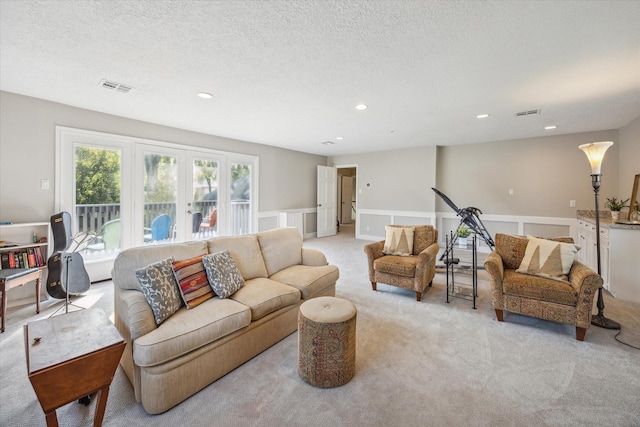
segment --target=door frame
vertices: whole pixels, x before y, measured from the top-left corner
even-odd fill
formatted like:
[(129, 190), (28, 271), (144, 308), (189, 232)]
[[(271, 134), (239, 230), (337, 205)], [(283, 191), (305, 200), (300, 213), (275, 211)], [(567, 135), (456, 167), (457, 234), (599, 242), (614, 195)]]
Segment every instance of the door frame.
[[(333, 166), (338, 170), (341, 169), (350, 169), (355, 168), (355, 185), (356, 189), (355, 194), (355, 205), (356, 213), (355, 218), (353, 222), (357, 228), (359, 221), (358, 214), (359, 216), (359, 196), (362, 192), (362, 189), (360, 187), (360, 183), (358, 163), (351, 164), (342, 164)], [(357, 237), (359, 233), (358, 233), (356, 228), (355, 236)]]

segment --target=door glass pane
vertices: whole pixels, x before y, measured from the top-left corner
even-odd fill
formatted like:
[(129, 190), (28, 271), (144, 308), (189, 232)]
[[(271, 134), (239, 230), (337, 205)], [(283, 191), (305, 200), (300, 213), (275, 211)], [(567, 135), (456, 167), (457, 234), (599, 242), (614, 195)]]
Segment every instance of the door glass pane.
[(145, 153), (144, 158), (144, 224), (144, 244), (168, 243), (175, 239), (174, 228), (176, 217), (177, 192), (178, 184), (178, 166), (176, 157), (154, 153)]
[(251, 227), (251, 166), (247, 164), (237, 163), (231, 163), (230, 198), (230, 235), (237, 235), (248, 234), (252, 232)]
[(93, 258), (97, 258), (105, 256), (111, 256), (121, 248), (121, 241), (120, 219), (121, 215), (120, 205), (121, 189), (121, 154), (120, 150), (83, 146), (77, 146), (74, 151), (75, 173), (75, 213), (77, 232), (92, 232), (97, 236), (87, 247), (82, 256)]
[(217, 221), (218, 217), (218, 173), (219, 171), (218, 162), (209, 160), (194, 159), (192, 167), (193, 175), (193, 204), (191, 208), (192, 216), (192, 232), (194, 240), (200, 239), (204, 239), (216, 236), (218, 227)]

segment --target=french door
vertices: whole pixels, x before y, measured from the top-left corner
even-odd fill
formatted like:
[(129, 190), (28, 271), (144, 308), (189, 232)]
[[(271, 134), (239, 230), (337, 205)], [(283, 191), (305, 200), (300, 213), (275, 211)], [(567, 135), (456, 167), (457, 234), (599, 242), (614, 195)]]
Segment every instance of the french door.
[(56, 210), (71, 212), (73, 232), (91, 232), (100, 236), (85, 253), (85, 258), (113, 258), (118, 251), (127, 247), (204, 239), (214, 236), (254, 233), (257, 226), (257, 157), (89, 131), (59, 127), (56, 130)]

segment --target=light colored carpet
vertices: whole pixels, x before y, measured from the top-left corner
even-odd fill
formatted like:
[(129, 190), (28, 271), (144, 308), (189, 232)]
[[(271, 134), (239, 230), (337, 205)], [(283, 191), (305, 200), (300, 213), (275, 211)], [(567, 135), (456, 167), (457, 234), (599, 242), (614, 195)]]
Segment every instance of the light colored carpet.
[[(315, 388), (303, 382), (297, 375), (297, 334), (293, 334), (166, 413), (154, 416), (147, 415), (134, 398), (131, 386), (120, 368), (112, 385), (104, 421), (105, 426), (189, 425), (226, 426), (490, 426), (640, 426), (640, 351), (616, 342), (615, 332), (591, 326), (584, 342), (576, 341), (574, 327), (507, 313), (502, 323), (496, 321), (491, 304), (486, 273), (481, 273), (477, 310), (472, 309), (471, 302), (459, 299), (445, 303), (445, 277), (440, 272), (421, 302), (416, 302), (414, 293), (380, 284), (376, 293), (371, 290), (363, 247), (367, 242), (353, 239), (352, 228), (343, 226), (338, 237), (306, 240), (304, 246), (323, 250), (330, 262), (340, 267), (337, 296), (348, 299), (357, 306), (357, 360), (355, 377), (344, 386), (332, 389)], [(22, 327), (25, 322), (49, 316), (60, 305), (58, 300), (45, 301), (40, 315), (34, 316), (32, 305), (9, 310), (7, 331), (0, 336), (0, 426), (45, 426), (44, 416), (26, 374)], [(621, 337), (640, 344), (636, 330), (640, 330), (640, 305), (623, 303), (607, 296), (605, 314), (623, 324)], [(92, 424), (93, 408), (74, 403), (57, 410), (60, 426), (87, 426)], [(88, 294), (76, 302), (81, 305), (102, 307), (110, 315), (113, 311), (112, 282), (93, 284)]]

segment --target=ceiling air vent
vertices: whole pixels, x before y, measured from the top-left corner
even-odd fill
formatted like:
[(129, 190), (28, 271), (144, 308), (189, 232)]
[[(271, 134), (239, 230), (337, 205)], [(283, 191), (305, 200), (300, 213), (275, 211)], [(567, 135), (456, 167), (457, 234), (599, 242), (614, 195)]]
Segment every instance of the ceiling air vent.
[(532, 110), (528, 110), (515, 113), (515, 116), (518, 117), (533, 115), (539, 115), (541, 111), (540, 109), (534, 109)]
[(126, 93), (130, 92), (133, 88), (130, 86), (111, 81), (103, 79), (100, 83), (99, 86), (106, 89), (110, 90), (114, 90), (118, 92), (125, 93)]

